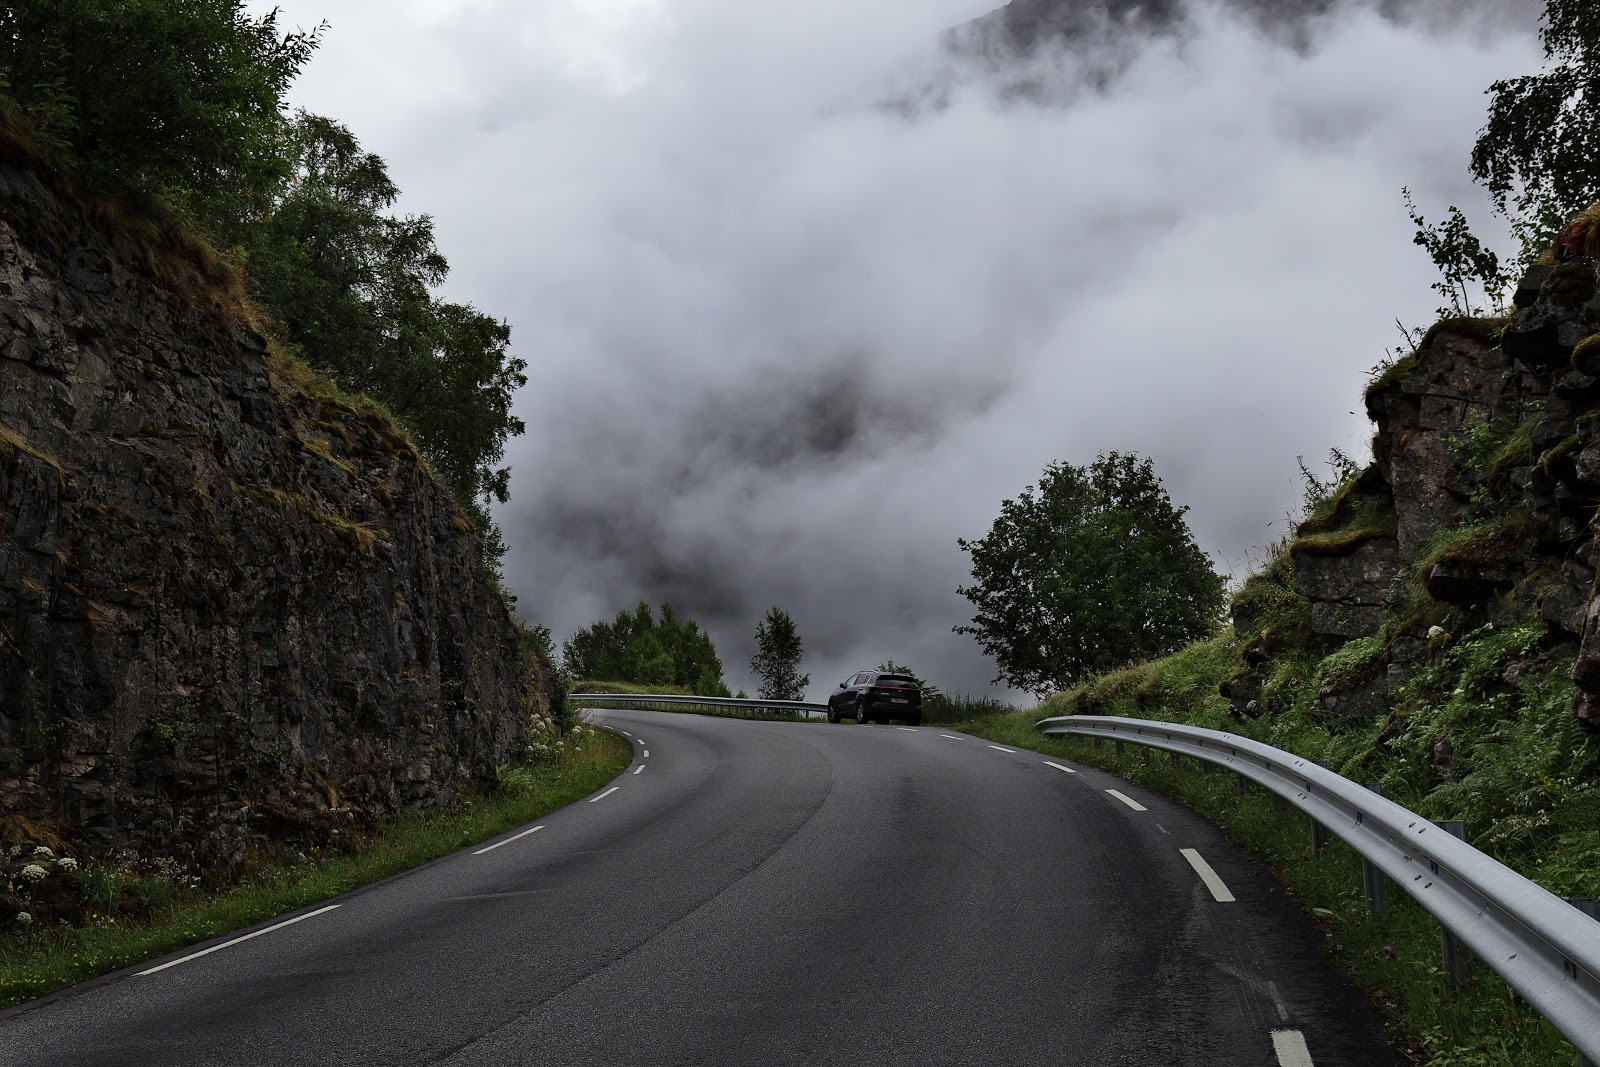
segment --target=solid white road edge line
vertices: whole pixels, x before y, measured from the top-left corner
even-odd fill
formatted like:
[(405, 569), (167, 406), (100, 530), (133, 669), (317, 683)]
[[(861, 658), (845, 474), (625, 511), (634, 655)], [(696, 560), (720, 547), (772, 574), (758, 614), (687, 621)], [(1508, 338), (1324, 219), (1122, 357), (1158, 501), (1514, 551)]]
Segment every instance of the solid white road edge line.
[(1136, 811), (1147, 811), (1148, 809), (1144, 806), (1126, 795), (1115, 789), (1106, 789), (1107, 793)]
[(1197, 850), (1190, 848), (1181, 848), (1180, 852), (1195, 870), (1217, 901), (1222, 902), (1233, 902), (1235, 898), (1229, 889), (1207, 862), (1202, 858)]
[(533, 827), (514, 836), (475, 851), (472, 855), (481, 855), (507, 844), (511, 843), (540, 830), (544, 828), (543, 824)]
[(616, 791), (621, 787), (617, 786), (613, 786), (589, 801), (591, 803), (598, 802)]
[(962, 740), (963, 738), (957, 735), (940, 734), (939, 736), (951, 739)]
[(338, 908), (343, 905), (333, 904), (307, 913), (201, 951), (190, 954), (164, 964), (139, 972), (139, 976), (146, 976), (252, 939)]
[(988, 747), (1002, 752), (1014, 754), (1016, 750), (1014, 750), (1000, 746), (991, 744)]
[(899, 727), (896, 729), (908, 732), (920, 732), (913, 728), (907, 727)]
[(1315, 1067), (1303, 1034), (1297, 1030), (1278, 1030), (1270, 1032), (1274, 1048), (1281, 1067)]
[(1049, 761), (1043, 761), (1045, 765), (1070, 774), (1074, 774), (1078, 773), (1074, 769)]
[(646, 765), (641, 764), (633, 773), (635, 775), (642, 772), (645, 768)]

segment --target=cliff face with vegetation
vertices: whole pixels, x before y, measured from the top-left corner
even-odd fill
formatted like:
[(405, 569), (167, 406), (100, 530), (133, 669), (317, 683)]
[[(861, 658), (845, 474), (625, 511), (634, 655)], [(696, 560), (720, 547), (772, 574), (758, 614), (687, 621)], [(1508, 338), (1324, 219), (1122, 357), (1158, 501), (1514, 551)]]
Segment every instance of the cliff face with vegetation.
[(61, 821), (96, 839), (232, 866), (268, 841), (321, 842), (406, 806), (439, 804), (493, 776), (521, 746), (529, 721), (548, 709), (548, 669), (486, 579), (479, 540), (405, 433), (378, 407), (345, 398), (247, 328), (225, 273), (198, 253), (153, 252), (136, 223), (99, 216), (28, 166), (0, 163), (0, 813), (37, 822)]
[[(1304, 624), (1314, 647), (1329, 654), (1360, 640), (1367, 659), (1363, 669), (1324, 681), (1315, 706), (1331, 722), (1387, 712), (1411, 674), (1439, 659), (1455, 638), (1485, 626), (1536, 625), (1540, 659), (1570, 664), (1573, 715), (1588, 729), (1600, 728), (1600, 602), (1596, 592), (1595, 514), (1600, 500), (1600, 301), (1596, 288), (1596, 262), (1581, 237), (1562, 262), (1533, 267), (1517, 291), (1515, 312), (1505, 319), (1447, 319), (1431, 329), (1411, 355), (1389, 368), (1367, 391), (1367, 409), (1376, 426), (1373, 462), (1301, 526), (1287, 548), (1294, 593), (1305, 600)], [(1256, 641), (1253, 671), (1228, 686), (1235, 713), (1255, 714), (1274, 650), (1304, 647), (1308, 635), (1291, 626), (1263, 624), (1264, 601), (1247, 593), (1234, 607), (1237, 635)], [(1571, 234), (1591, 224), (1581, 219)]]

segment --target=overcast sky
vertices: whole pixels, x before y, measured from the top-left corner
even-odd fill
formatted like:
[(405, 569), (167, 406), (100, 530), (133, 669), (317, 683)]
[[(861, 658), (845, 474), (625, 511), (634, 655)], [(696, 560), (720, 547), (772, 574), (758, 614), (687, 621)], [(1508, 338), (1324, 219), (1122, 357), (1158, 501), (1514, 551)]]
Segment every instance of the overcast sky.
[(525, 614), (564, 635), (640, 600), (669, 602), (713, 633), (733, 687), (748, 687), (755, 621), (774, 603), (796, 617), (816, 700), (844, 675), (893, 657), (947, 689), (986, 693), (995, 667), (951, 627), (968, 619), (961, 537), (981, 537), (1000, 508), (1054, 460), (1085, 464), (1112, 448), (1149, 455), (1220, 571), (1239, 576), (1284, 527), (1301, 494), (1296, 455), (1319, 462), (1333, 446), (1365, 457), (1370, 429), (1359, 406), (1368, 371), (1400, 337), (1393, 322), (1426, 323), (1439, 301), (1399, 196), (1408, 184), (1431, 215), (1454, 202), (1484, 215), (1464, 168), (1493, 79), (1538, 69), (1534, 3), (1438, 0), (1428, 25), (1387, 20), (1356, 2), (1303, 26), (1299, 48), (1203, 5), (1176, 39), (1123, 42), (1117, 76), (1097, 90), (1081, 89), (1082, 56), (1052, 55), (1031, 65), (1035, 99), (1007, 98), (981, 70), (940, 53), (941, 31), (994, 8), (994, 0), (450, 0), (283, 0), (288, 26), (332, 25), (292, 95), (296, 105), (340, 119), (387, 162), (409, 212), (429, 212), (452, 268), (447, 295), (508, 320), (531, 377), (516, 406), (529, 431), (510, 446), (514, 499), (497, 513), (508, 540), (507, 576)]

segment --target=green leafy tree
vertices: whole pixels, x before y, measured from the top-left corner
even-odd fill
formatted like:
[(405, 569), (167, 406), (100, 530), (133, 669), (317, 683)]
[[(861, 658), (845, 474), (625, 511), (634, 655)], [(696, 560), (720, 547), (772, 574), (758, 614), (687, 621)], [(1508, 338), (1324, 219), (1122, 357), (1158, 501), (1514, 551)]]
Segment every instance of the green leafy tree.
[(29, 0), (0, 7), (0, 79), (12, 118), (25, 123), (36, 141), (55, 150), (59, 162), (85, 170), (99, 187), (151, 194), (207, 228), (224, 228), (278, 186), (288, 173), (281, 138), (285, 90), (315, 49), (320, 31), (283, 33), (275, 11), (253, 18), (240, 0)]
[(729, 696), (729, 691), (722, 678), (722, 665), (711, 638), (694, 621), (679, 621), (670, 606), (663, 603), (658, 620), (649, 605), (641, 601), (633, 611), (620, 611), (612, 621), (599, 621), (575, 632), (563, 645), (562, 658), (566, 674), (573, 679), (612, 680), (651, 686), (676, 686), (696, 695)]
[(792, 618), (778, 606), (772, 606), (758, 625), (755, 633), (757, 650), (751, 662), (751, 670), (761, 681), (757, 697), (766, 700), (801, 700), (810, 681), (809, 675), (800, 675), (797, 670), (803, 655), (803, 644)]
[(285, 128), (292, 161), (291, 176), (254, 226), (244, 230), (252, 291), (271, 312), (282, 337), (345, 388), (380, 400), (414, 430), (436, 473), (486, 528), (482, 505), (508, 499), (509, 468), (499, 467), (507, 440), (525, 429), (511, 411), (514, 391), (526, 382), (526, 362), (508, 353), (510, 326), (468, 306), (436, 300), (430, 291), (445, 279), (449, 264), (436, 247), (429, 216), (394, 216), (388, 212), (400, 193), (379, 156), (363, 150), (352, 132), (332, 120), (301, 112)]
[(1057, 462), (1047, 467), (1036, 489), (1029, 485), (1015, 500), (1006, 500), (988, 534), (975, 541), (957, 541), (971, 555), (973, 584), (958, 589), (977, 609), (971, 624), (955, 626), (955, 632), (972, 635), (999, 666), (998, 680), (1039, 695), (1069, 687), (1087, 675), (1166, 653), (1210, 631), (1221, 613), (1224, 583), (1194, 542), (1184, 517), (1187, 508), (1173, 506), (1149, 459), (1113, 452), (1098, 457), (1087, 469)]
[(1443, 224), (1428, 225), (1406, 193), (1407, 206), (1417, 227), (1414, 242), (1428, 251), (1445, 278), (1436, 287), (1452, 301), (1441, 313), (1470, 314), (1482, 309), (1473, 297), (1474, 287), (1482, 291), (1485, 306), (1503, 304), (1508, 284), (1546, 251), (1565, 220), (1600, 198), (1600, 9), (1590, 0), (1547, 0), (1540, 31), (1546, 62), (1542, 72), (1497, 81), (1487, 90), (1491, 99), (1488, 117), (1471, 154), (1471, 174), (1490, 193), (1496, 214), (1504, 220), (1519, 250), (1516, 262), (1508, 267), (1472, 232), (1463, 213), (1452, 205)]

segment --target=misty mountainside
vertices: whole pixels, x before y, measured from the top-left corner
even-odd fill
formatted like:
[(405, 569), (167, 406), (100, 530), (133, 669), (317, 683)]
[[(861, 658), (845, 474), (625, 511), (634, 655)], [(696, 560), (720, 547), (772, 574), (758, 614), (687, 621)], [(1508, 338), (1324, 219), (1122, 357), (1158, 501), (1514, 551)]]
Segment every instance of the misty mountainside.
[(549, 708), (550, 672), (486, 573), (480, 539), (406, 432), (375, 404), (347, 397), (252, 330), (237, 292), (238, 279), (202, 247), (69, 189), (60, 175), (8, 140), (0, 174), (0, 816), (20, 835), (58, 832), (232, 871), (276, 842), (299, 848), (328, 842), (404, 808), (439, 805), (493, 780)]
[[(1028, 53), (1053, 44), (1069, 46), (1113, 34), (1147, 36), (1173, 32), (1199, 5), (1192, 0), (1017, 0), (951, 30), (946, 43), (955, 50), (967, 50), (996, 59)], [(1328, 13), (1349, 0), (1223, 0), (1219, 6), (1245, 17), (1266, 31), (1293, 31), (1314, 17)], [(1418, 0), (1382, 0), (1376, 8), (1387, 17), (1400, 17), (1420, 7)]]

